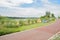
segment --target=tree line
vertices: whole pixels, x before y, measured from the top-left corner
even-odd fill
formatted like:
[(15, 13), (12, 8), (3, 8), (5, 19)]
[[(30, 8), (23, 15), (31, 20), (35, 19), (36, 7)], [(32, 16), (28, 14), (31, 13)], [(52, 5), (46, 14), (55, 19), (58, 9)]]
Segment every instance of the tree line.
[[(36, 17), (28, 18), (29, 17), (25, 18), (24, 16), (24, 20), (21, 16), (19, 20), (19, 16), (18, 18), (17, 17), (9, 17), (0, 16), (0, 25), (3, 25), (5, 27), (19, 27), (29, 25), (37, 23), (40, 23), (38, 21), (38, 19), (41, 19), (39, 21), (42, 22), (48, 22), (53, 20), (53, 22), (56, 18), (54, 14), (50, 12), (45, 12), (47, 13), (43, 16), (39, 17), (34, 18)], [(17, 20), (15, 20), (16, 18), (17, 18)]]

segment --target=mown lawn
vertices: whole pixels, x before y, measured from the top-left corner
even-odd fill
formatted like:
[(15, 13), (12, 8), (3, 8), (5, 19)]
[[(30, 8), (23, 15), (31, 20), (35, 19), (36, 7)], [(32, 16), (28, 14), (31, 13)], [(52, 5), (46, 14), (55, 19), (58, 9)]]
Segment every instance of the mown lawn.
[(48, 23), (37, 23), (29, 25), (17, 27), (18, 28), (5, 28), (7, 27), (0, 26), (0, 36), (12, 33), (19, 32), (26, 30), (28, 30), (34, 28), (46, 26), (51, 24), (55, 22), (56, 21), (52, 21)]

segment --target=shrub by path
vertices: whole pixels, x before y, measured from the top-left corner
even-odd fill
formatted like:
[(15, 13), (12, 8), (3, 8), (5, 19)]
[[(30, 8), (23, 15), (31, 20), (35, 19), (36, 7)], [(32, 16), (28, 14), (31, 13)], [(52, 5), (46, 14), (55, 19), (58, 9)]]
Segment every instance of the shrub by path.
[(0, 40), (47, 40), (52, 36), (58, 32), (60, 31), (60, 19), (55, 22), (55, 23), (48, 26), (43, 27), (34, 29), (28, 31), (20, 32), (15, 33), (3, 36), (0, 36)]

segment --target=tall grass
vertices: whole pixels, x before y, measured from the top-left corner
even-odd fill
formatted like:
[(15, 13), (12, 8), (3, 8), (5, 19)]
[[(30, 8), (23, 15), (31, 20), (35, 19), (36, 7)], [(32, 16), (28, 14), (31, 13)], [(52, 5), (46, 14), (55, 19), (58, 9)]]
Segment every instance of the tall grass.
[(48, 23), (38, 23), (27, 25), (20, 26), (18, 27), (6, 27), (2, 25), (0, 25), (0, 36), (12, 33), (19, 32), (26, 30), (28, 30), (34, 28), (40, 27), (44, 26), (49, 25), (55, 21), (52, 21)]

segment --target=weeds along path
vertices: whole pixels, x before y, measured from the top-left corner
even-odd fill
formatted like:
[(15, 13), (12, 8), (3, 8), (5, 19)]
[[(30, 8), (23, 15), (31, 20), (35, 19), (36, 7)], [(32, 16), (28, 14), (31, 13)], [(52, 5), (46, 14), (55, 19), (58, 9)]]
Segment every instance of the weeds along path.
[(54, 24), (47, 26), (43, 27), (30, 30), (29, 31), (19, 32), (7, 35), (1, 36), (0, 35), (0, 40), (47, 40), (53, 35), (60, 31), (60, 19), (58, 19)]

